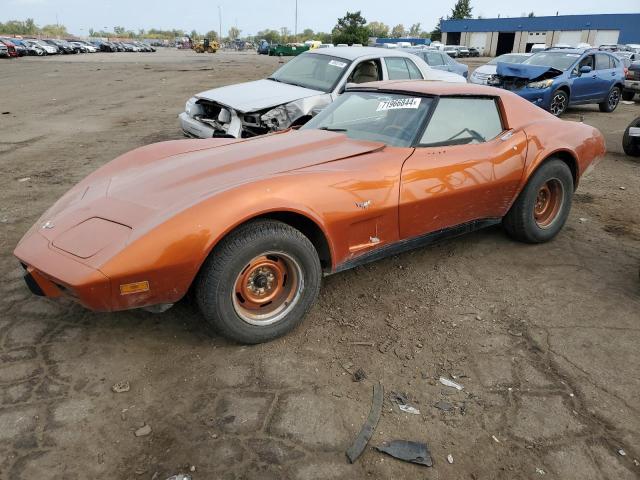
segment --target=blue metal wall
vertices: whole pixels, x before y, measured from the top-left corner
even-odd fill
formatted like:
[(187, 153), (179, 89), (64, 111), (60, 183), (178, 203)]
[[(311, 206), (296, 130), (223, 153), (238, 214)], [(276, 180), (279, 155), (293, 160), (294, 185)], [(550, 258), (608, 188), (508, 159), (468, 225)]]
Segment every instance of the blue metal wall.
[(480, 19), (442, 20), (441, 31), (446, 32), (503, 32), (526, 31), (607, 30), (619, 30), (620, 34), (618, 42), (622, 44), (631, 43), (640, 43), (640, 13), (635, 14), (607, 14), (585, 15), (574, 15), (531, 17)]
[(376, 38), (374, 42), (379, 44), (386, 43), (409, 42), (413, 45), (428, 45), (431, 43), (431, 39), (417, 38)]

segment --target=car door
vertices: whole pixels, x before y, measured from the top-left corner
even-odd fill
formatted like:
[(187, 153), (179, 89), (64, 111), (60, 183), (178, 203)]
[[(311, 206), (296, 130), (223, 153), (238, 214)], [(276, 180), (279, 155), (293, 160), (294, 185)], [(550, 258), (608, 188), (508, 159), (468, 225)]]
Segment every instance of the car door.
[(604, 100), (617, 80), (617, 71), (615, 67), (615, 61), (612, 56), (605, 53), (596, 53), (595, 58), (596, 70), (598, 85), (597, 95), (595, 97), (596, 100)]
[[(591, 54), (583, 57), (571, 70), (571, 103), (588, 101), (594, 98), (597, 94), (598, 75), (595, 69), (595, 54)], [(592, 71), (588, 73), (580, 73), (580, 69), (584, 66), (588, 66), (592, 68)]]
[(500, 218), (506, 214), (516, 195), (522, 177), (526, 156), (526, 135), (521, 131), (505, 130), (496, 99), (489, 97), (441, 97), (415, 151), (405, 162), (402, 169), (399, 205), (399, 227), (401, 239), (407, 239), (465, 224), (475, 220)]
[(418, 68), (412, 60), (404, 57), (384, 57), (387, 73), (387, 79), (392, 80), (419, 79), (424, 79)]

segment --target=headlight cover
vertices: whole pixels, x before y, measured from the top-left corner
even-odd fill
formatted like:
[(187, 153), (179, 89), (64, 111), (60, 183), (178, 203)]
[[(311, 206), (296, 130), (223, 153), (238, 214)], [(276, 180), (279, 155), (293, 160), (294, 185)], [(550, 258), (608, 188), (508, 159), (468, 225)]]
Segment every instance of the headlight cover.
[(185, 107), (185, 111), (189, 116), (193, 117), (197, 114), (200, 113), (200, 106), (196, 103), (198, 98), (192, 97), (186, 102)]
[(553, 79), (546, 79), (540, 81), (532, 82), (528, 83), (527, 86), (529, 88), (539, 89), (543, 89), (547, 88), (551, 86), (553, 82)]

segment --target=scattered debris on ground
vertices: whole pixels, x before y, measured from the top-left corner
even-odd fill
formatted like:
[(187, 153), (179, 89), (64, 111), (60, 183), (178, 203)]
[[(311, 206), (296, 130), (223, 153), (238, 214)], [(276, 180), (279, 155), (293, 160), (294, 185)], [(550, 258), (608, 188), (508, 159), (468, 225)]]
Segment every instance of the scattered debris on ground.
[(353, 374), (353, 377), (352, 377), (355, 382), (360, 382), (366, 379), (367, 377), (366, 373), (362, 368), (358, 368)]
[(439, 382), (443, 385), (454, 388), (460, 391), (464, 388), (461, 384), (455, 382), (444, 377), (439, 377)]
[(454, 463), (454, 459), (452, 455), (453, 454), (448, 454), (447, 457), (447, 461), (449, 464), (453, 464)]
[(112, 386), (111, 388), (113, 392), (117, 393), (121, 393), (128, 392), (130, 389), (130, 383), (127, 381), (120, 381)]
[(385, 442), (381, 445), (375, 448), (379, 451), (385, 453), (397, 459), (429, 467), (433, 466), (432, 458), (427, 445), (425, 443), (403, 440), (394, 440), (390, 442)]
[(373, 387), (373, 392), (371, 409), (368, 417), (353, 443), (346, 452), (347, 457), (350, 463), (354, 463), (357, 458), (361, 455), (372, 436), (377, 425), (381, 415), (384, 396), (384, 389), (381, 383), (376, 383)]
[(150, 434), (152, 431), (151, 426), (147, 424), (145, 424), (145, 425), (137, 429), (134, 433), (136, 437), (146, 436)]

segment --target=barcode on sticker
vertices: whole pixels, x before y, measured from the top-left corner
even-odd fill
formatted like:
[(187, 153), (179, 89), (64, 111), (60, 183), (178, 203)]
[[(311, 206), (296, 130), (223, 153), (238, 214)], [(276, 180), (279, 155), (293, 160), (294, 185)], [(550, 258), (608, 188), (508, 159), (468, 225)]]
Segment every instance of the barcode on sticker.
[(417, 109), (421, 102), (421, 98), (400, 98), (402, 99), (397, 99), (382, 101), (379, 104), (376, 111), (382, 111), (396, 109)]
[(347, 65), (346, 63), (335, 60), (331, 60), (329, 63), (329, 65), (334, 66), (339, 68), (343, 68)]

